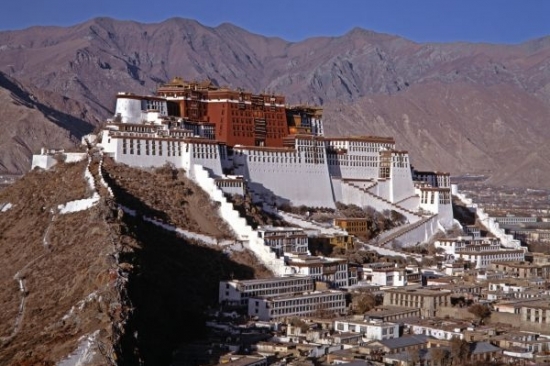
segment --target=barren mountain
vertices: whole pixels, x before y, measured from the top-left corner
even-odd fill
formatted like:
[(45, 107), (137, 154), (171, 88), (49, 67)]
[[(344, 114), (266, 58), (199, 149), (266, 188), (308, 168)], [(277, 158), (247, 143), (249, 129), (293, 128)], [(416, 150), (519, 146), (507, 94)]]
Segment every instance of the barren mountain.
[[(87, 104), (90, 111), (103, 119), (112, 113), (115, 92), (151, 93), (158, 83), (180, 76), (189, 79), (211, 79), (221, 85), (286, 94), (290, 103), (307, 102), (325, 105), (328, 131), (393, 135), (401, 148), (411, 150), (418, 166), (448, 170), (454, 173), (489, 172), (494, 181), (536, 186), (549, 177), (546, 169), (548, 132), (539, 127), (550, 119), (550, 36), (517, 45), (500, 45), (461, 43), (440, 44), (432, 43), (420, 44), (395, 36), (355, 29), (339, 37), (317, 37), (295, 42), (253, 34), (230, 24), (207, 28), (196, 21), (175, 18), (156, 24), (143, 24), (106, 18), (98, 18), (70, 27), (35, 27), (19, 31), (0, 32), (0, 70), (29, 85), (73, 98)], [(408, 126), (402, 123), (404, 113), (410, 119)], [(511, 157), (503, 149), (516, 152)]]
[(34, 153), (38, 153), (41, 147), (56, 148), (69, 148), (79, 144), (81, 136), (92, 131), (97, 120), (90, 114), (84, 104), (53, 92), (24, 86), (20, 83), (0, 72), (0, 127), (1, 131), (0, 136), (0, 171), (17, 173), (28, 171), (30, 167), (30, 156)]

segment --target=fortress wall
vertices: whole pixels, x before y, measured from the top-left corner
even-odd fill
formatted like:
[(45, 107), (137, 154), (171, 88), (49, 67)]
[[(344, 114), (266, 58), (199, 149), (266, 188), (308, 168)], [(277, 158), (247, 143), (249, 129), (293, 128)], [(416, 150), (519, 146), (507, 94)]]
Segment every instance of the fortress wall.
[(425, 222), (409, 231), (408, 231), (397, 237), (394, 240), (398, 241), (403, 247), (407, 247), (416, 245), (419, 241), (420, 243), (427, 242), (432, 236), (438, 232), (438, 218), (436, 214), (430, 218)]
[(65, 159), (65, 163), (72, 163), (81, 161), (85, 159), (88, 155), (87, 153), (64, 153)]
[[(220, 177), (223, 175), (222, 170), (222, 165), (220, 155), (220, 149), (219, 145), (215, 144), (186, 143), (189, 148), (189, 162), (190, 166), (196, 165), (200, 165), (209, 170), (211, 174), (216, 177)], [(190, 167), (186, 168), (190, 170)]]
[(334, 201), (337, 202), (343, 202), (342, 189), (342, 183), (341, 179), (333, 178), (331, 178), (332, 189), (333, 193)]
[(395, 203), (402, 200), (414, 195), (415, 191), (410, 168), (407, 163), (406, 167), (401, 168), (395, 167), (391, 167), (391, 177), (390, 181), (391, 185), (391, 197), (390, 201)]
[[(257, 183), (277, 196), (290, 201), (295, 206), (304, 205), (314, 207), (335, 207), (330, 180), (326, 163), (305, 163), (297, 158), (292, 158), (277, 160), (275, 153), (264, 153), (264, 156), (255, 159), (244, 151), (242, 155), (234, 156), (234, 160), (238, 167), (235, 173), (243, 176), (251, 182)], [(253, 187), (258, 192), (258, 186)]]
[(32, 160), (31, 166), (31, 170), (35, 168), (35, 167), (39, 167), (45, 170), (47, 170), (56, 165), (57, 161), (53, 156), (49, 155), (33, 155)]
[(344, 183), (342, 186), (342, 203), (347, 204), (354, 204), (361, 207), (365, 207), (369, 206), (380, 212), (387, 210), (394, 210), (404, 215), (409, 222), (412, 223), (419, 220), (419, 217), (396, 206), (377, 197), (368, 194), (353, 186)]
[(455, 196), (469, 208), (476, 213), (477, 219), (496, 237), (500, 239), (501, 243), (504, 247), (511, 248), (519, 248), (521, 245), (520, 241), (513, 238), (513, 236), (505, 233), (504, 229), (501, 228), (499, 224), (495, 219), (491, 217), (477, 204), (473, 203), (472, 199), (467, 198), (463, 193), (459, 193)]
[(452, 208), (452, 204), (440, 204), (438, 208), (438, 219), (442, 226), (446, 229), (451, 229), (454, 224), (454, 220)]
[(111, 138), (109, 135), (109, 130), (102, 130), (99, 135), (101, 142), (99, 145), (103, 148), (104, 153), (116, 153), (118, 139)]
[(391, 201), (390, 199), (391, 189), (392, 189), (390, 180), (386, 179), (384, 180), (378, 180), (377, 184), (371, 189), (369, 189), (370, 192), (380, 197), (389, 201)]
[(417, 196), (419, 195), (415, 195), (407, 198), (401, 201), (397, 202), (398, 205), (408, 210), (415, 211), (417, 211), (420, 206), (420, 197)]
[[(156, 140), (155, 143), (161, 142), (162, 150), (162, 155), (158, 155), (160, 151), (157, 147), (156, 155), (146, 155), (145, 139), (134, 139), (135, 143), (132, 155), (131, 150), (128, 144), (127, 146), (125, 154), (123, 150), (123, 140), (120, 138), (116, 138), (116, 149), (114, 158), (118, 162), (126, 164), (133, 167), (149, 168), (152, 167), (160, 167), (167, 163), (171, 163), (177, 168), (184, 168), (184, 163), (185, 155), (183, 146), (182, 148), (182, 156), (172, 154), (168, 157), (168, 141)], [(138, 144), (140, 153), (138, 156), (137, 152), (137, 148)], [(129, 144), (129, 139), (127, 139), (127, 143)], [(152, 149), (149, 153), (152, 154)]]

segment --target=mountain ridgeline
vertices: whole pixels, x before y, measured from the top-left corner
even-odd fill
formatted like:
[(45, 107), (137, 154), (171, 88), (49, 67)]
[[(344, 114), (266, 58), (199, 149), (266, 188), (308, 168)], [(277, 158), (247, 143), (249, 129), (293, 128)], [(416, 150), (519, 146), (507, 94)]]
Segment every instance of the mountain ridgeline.
[[(456, 43), (441, 44), (429, 43), (420, 44), (399, 37), (356, 28), (339, 37), (318, 37), (296, 42), (253, 34), (230, 24), (208, 27), (192, 20), (173, 18), (157, 24), (144, 24), (101, 17), (70, 27), (34, 27), (23, 30), (0, 32), (0, 72), (43, 94), (44, 99), (64, 97), (65, 103), (49, 103), (72, 119), (71, 126), (79, 121), (87, 124), (74, 127), (59, 125), (50, 133), (66, 143), (77, 130), (75, 136), (113, 114), (115, 92), (122, 91), (149, 94), (160, 84), (178, 75), (189, 80), (210, 79), (221, 86), (285, 94), (289, 103), (323, 104), (326, 135), (355, 134), (394, 136), (400, 148), (410, 151), (413, 165), (417, 168), (447, 170), (454, 174), (487, 174), (490, 183), (521, 186), (542, 187), (550, 177), (550, 131), (547, 127), (550, 117), (550, 36), (515, 45)], [(32, 125), (13, 134), (13, 139), (30, 146), (22, 154), (11, 153), (18, 146), (4, 145), (15, 163), (6, 163), (4, 156), (0, 157), (0, 169), (22, 171), (28, 164), (32, 140), (48, 145), (52, 142), (39, 136), (31, 137), (40, 126)], [(2, 131), (10, 130), (13, 117), (0, 116)], [(1, 102), (3, 107), (14, 94), (8, 92)], [(7, 86), (0, 84), (0, 97)]]

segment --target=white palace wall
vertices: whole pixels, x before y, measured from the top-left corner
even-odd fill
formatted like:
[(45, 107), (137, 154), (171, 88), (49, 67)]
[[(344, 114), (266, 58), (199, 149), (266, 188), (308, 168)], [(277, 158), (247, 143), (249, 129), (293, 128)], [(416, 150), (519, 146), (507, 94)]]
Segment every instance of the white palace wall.
[(331, 175), (331, 182), (333, 194), (334, 201), (336, 202), (340, 202), (344, 203), (343, 196), (342, 180), (340, 178), (332, 177)]
[[(116, 140), (115, 143), (114, 159), (118, 162), (126, 164), (133, 167), (139, 167), (143, 168), (158, 167), (162, 166), (167, 163), (173, 164), (177, 169), (184, 168), (184, 160), (189, 159), (189, 154), (184, 152), (183, 142), (178, 142), (178, 145), (169, 145), (169, 140), (157, 139), (135, 139), (126, 138), (126, 148), (124, 145), (124, 139), (119, 137), (111, 137), (112, 140)], [(155, 153), (153, 156), (153, 143), (155, 146)], [(147, 142), (149, 142), (149, 148), (147, 148)]]
[(115, 116), (120, 115), (122, 123), (137, 123), (141, 120), (142, 106), (142, 101), (138, 99), (132, 98), (126, 98), (118, 97), (116, 103), (115, 112)]
[[(289, 200), (295, 206), (303, 205), (315, 207), (335, 207), (332, 191), (331, 182), (326, 162), (306, 163), (298, 152), (274, 152), (248, 149), (243, 147), (234, 151), (233, 160), (236, 167), (235, 175), (243, 175), (250, 183), (255, 183), (253, 188), (258, 194), (271, 193), (283, 199)], [(261, 192), (259, 185), (263, 186), (265, 192)]]
[(407, 247), (416, 245), (416, 243), (423, 243), (429, 241), (439, 230), (438, 219), (437, 214), (431, 217), (421, 221), (417, 224), (412, 226), (412, 228), (396, 237), (395, 240), (399, 242), (402, 247)]
[(389, 181), (391, 185), (389, 190), (390, 196), (390, 201), (394, 203), (401, 201), (407, 198), (415, 195), (415, 191), (411, 172), (410, 167), (407, 163), (404, 167), (399, 167), (393, 166), (391, 169), (391, 178)]
[(398, 201), (397, 204), (402, 207), (408, 210), (415, 211), (420, 207), (420, 198), (418, 195), (414, 195), (407, 198), (401, 201)]
[(193, 165), (197, 164), (203, 166), (207, 169), (215, 176), (221, 176), (222, 172), (221, 157), (225, 158), (225, 148), (217, 144), (207, 141), (203, 142), (156, 138), (126, 138), (113, 136), (108, 146), (114, 146), (114, 159), (119, 162), (135, 167), (147, 168), (152, 167), (160, 167), (167, 163), (173, 164), (175, 168), (190, 171)]
[(464, 194), (457, 191), (456, 197), (469, 208), (476, 213), (476, 215), (480, 222), (496, 237), (501, 241), (502, 246), (509, 248), (520, 248), (521, 244), (519, 240), (513, 238), (513, 236), (505, 233), (504, 229), (501, 228), (499, 224), (495, 219), (491, 217), (477, 204), (473, 203), (472, 199), (467, 198)]

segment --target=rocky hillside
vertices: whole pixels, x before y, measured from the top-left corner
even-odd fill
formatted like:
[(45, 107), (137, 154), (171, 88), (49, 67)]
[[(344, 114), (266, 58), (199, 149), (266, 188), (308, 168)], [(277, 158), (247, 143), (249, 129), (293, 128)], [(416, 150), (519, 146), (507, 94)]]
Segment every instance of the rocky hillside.
[(85, 104), (51, 91), (26, 86), (0, 72), (0, 152), (0, 172), (4, 173), (8, 172), (19, 173), (29, 171), (31, 164), (30, 156), (34, 153), (38, 153), (41, 147), (56, 148), (73, 148), (80, 143), (81, 136), (92, 131), (99, 121), (88, 110)]
[[(357, 29), (338, 37), (317, 37), (295, 42), (253, 34), (230, 24), (210, 28), (191, 20), (174, 18), (155, 25), (101, 18), (70, 27), (35, 27), (19, 31), (0, 32), (0, 70), (29, 85), (73, 98), (86, 104), (89, 111), (102, 118), (109, 116), (113, 109), (114, 95), (118, 90), (151, 93), (159, 83), (178, 75), (188, 79), (213, 79), (217, 84), (286, 94), (290, 103), (307, 102), (326, 105), (327, 130), (333, 133), (367, 133), (396, 136), (400, 148), (411, 150), (417, 166), (449, 170), (454, 174), (483, 172), (491, 175), (494, 182), (538, 186), (549, 178), (545, 163), (548, 159), (547, 148), (550, 130), (539, 128), (550, 119), (550, 37), (543, 38), (516, 45), (498, 45), (461, 43), (439, 44), (420, 44), (399, 37)], [(512, 159), (507, 151), (516, 151)]]
[[(180, 174), (169, 169), (148, 173), (152, 183), (140, 190), (135, 187), (136, 182), (143, 182), (143, 172), (109, 163), (105, 164), (104, 176), (111, 181), (115, 197), (110, 197), (99, 183), (98, 155), (90, 166), (101, 199), (91, 208), (63, 214), (59, 205), (92, 196), (93, 191), (84, 179), (85, 162), (74, 164), (61, 164), (46, 172), (35, 170), (0, 192), (0, 297), (3, 310), (0, 314), (0, 365), (54, 365), (65, 359), (70, 364), (122, 364), (169, 365), (173, 351), (183, 344), (200, 338), (204, 332), (203, 311), (217, 302), (218, 284), (221, 279), (262, 277), (269, 274), (248, 251), (238, 251), (228, 255), (217, 246), (210, 246), (185, 238), (144, 220), (143, 216), (154, 217), (157, 209), (176, 196), (187, 203), (155, 218), (165, 224), (176, 224), (181, 228), (224, 237), (231, 236), (212, 212), (198, 221), (186, 220), (194, 217), (197, 211), (208, 211), (208, 200), (200, 200), (204, 193)], [(164, 189), (170, 184), (181, 187), (168, 197)], [(123, 213), (123, 206), (138, 215)]]

